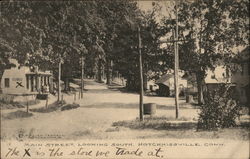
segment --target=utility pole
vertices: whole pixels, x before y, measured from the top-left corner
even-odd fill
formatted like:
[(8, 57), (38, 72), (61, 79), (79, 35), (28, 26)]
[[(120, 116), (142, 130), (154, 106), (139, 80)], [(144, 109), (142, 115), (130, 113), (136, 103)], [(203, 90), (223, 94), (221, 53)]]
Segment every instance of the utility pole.
[(140, 28), (138, 25), (138, 45), (139, 59), (140, 75), (140, 98), (139, 109), (140, 121), (143, 121), (143, 96), (144, 92), (143, 87), (143, 74), (142, 65), (142, 61), (141, 46), (141, 39), (140, 32)]
[(175, 56), (174, 61), (174, 79), (175, 95), (175, 102), (176, 114), (176, 118), (180, 117), (179, 116), (179, 89), (178, 78), (179, 62), (178, 42), (182, 41), (186, 41), (187, 40), (183, 39), (182, 40), (178, 38), (178, 0), (176, 0), (175, 3), (176, 20), (176, 24), (175, 29), (173, 32), (174, 40), (169, 41), (167, 40), (163, 40), (159, 42), (162, 43), (174, 43), (174, 52)]
[(60, 88), (61, 83), (60, 85), (61, 79), (61, 57), (59, 54), (59, 58), (58, 71), (58, 97), (57, 101), (60, 101), (61, 93), (61, 86)]
[(83, 89), (84, 85), (83, 81), (84, 71), (84, 58), (82, 54), (81, 61), (81, 100), (83, 97)]
[(174, 45), (175, 43), (175, 54), (174, 75), (175, 79), (174, 77), (175, 83), (174, 81), (175, 85), (175, 98), (176, 114), (176, 118), (178, 118), (179, 114), (179, 94), (178, 75), (179, 65), (179, 61), (178, 44), (178, 1), (175, 1), (176, 13), (176, 27), (174, 37), (175, 41)]

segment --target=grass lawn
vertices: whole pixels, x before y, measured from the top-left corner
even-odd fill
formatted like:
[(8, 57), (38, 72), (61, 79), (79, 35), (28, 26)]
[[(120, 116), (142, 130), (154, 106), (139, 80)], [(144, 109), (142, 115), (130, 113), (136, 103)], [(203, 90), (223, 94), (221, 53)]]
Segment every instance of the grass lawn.
[(153, 130), (157, 130), (162, 132), (162, 134), (158, 135), (157, 134), (157, 138), (180, 138), (178, 139), (187, 138), (201, 138), (212, 139), (221, 138), (225, 139), (244, 140), (249, 140), (250, 138), (250, 130), (250, 123), (248, 122), (240, 123), (235, 127), (230, 128), (218, 129), (217, 131), (213, 131), (197, 130), (197, 121), (191, 119), (185, 118), (176, 119), (172, 118), (160, 117), (155, 117), (151, 118), (149, 117), (144, 119), (144, 121), (139, 121), (138, 119), (134, 120), (122, 121), (114, 122), (113, 125), (115, 127), (123, 127), (138, 131)]

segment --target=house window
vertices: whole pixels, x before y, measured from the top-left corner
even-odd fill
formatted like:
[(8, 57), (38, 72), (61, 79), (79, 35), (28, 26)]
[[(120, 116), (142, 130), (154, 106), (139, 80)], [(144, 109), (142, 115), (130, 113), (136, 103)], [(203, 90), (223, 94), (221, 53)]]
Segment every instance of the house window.
[(9, 88), (10, 86), (10, 79), (9, 78), (5, 78), (4, 82), (5, 84), (5, 88)]

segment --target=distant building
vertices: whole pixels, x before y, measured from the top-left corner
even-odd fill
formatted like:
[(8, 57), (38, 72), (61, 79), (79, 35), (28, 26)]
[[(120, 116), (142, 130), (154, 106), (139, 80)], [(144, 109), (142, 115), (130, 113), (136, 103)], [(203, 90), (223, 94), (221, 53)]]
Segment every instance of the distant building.
[[(158, 94), (162, 96), (174, 96), (175, 89), (174, 84), (174, 74), (172, 73), (168, 73), (170, 74), (165, 74), (156, 81), (156, 84), (160, 86), (159, 87)], [(187, 81), (180, 72), (179, 75), (178, 81), (179, 87), (179, 91), (180, 95), (184, 94), (185, 90), (187, 87)]]
[(214, 71), (210, 70), (207, 71), (207, 75), (205, 79), (205, 83), (206, 83), (208, 89), (212, 89), (216, 88), (220, 83), (234, 84), (231, 86), (234, 86), (239, 99), (240, 103), (249, 105), (250, 93), (249, 95), (250, 88), (249, 84), (250, 74), (250, 68), (249, 47), (248, 47), (238, 54), (238, 59), (237, 63), (241, 64), (241, 70), (227, 72), (225, 67), (223, 66), (217, 66)]
[(231, 82), (236, 84), (236, 89), (239, 95), (239, 99), (241, 103), (250, 105), (250, 87), (249, 83), (250, 75), (250, 56), (249, 47), (248, 47), (243, 50), (243, 51), (239, 53), (239, 61), (238, 61), (241, 65), (241, 70), (232, 73), (232, 75)]
[(5, 70), (2, 76), (1, 85), (2, 93), (5, 94), (21, 95), (24, 94), (37, 94), (46, 91), (51, 90), (52, 85), (53, 87), (53, 82), (52, 75), (50, 72), (46, 71), (47, 72), (38, 71), (37, 67), (32, 70), (28, 67), (23, 66), (23, 67), (16, 65), (16, 67), (13, 67)]
[(207, 70), (207, 73), (206, 71), (207, 76), (205, 78), (205, 82), (208, 89), (215, 89), (218, 85), (219, 84), (223, 84), (221, 83), (227, 84), (225, 83), (230, 84), (231, 84), (231, 77), (230, 73), (226, 71), (226, 67), (222, 66), (218, 66), (213, 70)]

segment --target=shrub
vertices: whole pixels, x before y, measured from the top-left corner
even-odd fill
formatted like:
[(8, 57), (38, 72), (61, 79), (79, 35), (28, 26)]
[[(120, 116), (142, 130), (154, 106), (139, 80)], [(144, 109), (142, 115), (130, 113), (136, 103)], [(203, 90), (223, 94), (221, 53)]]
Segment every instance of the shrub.
[(72, 103), (74, 104), (67, 104), (61, 107), (61, 111), (73, 109), (75, 109), (81, 106), (78, 104)]
[(209, 130), (216, 130), (220, 128), (225, 128), (232, 127), (236, 125), (236, 118), (240, 116), (240, 112), (241, 108), (236, 100), (234, 99), (235, 95), (234, 91), (229, 87), (231, 86), (224, 84), (220, 84), (222, 85), (218, 85), (218, 87), (212, 90), (209, 90), (204, 93), (204, 96), (205, 104), (201, 106), (201, 111), (199, 115), (198, 124), (198, 129)]
[(62, 106), (66, 104), (67, 103), (63, 100), (61, 101), (55, 101), (55, 102), (48, 105), (48, 108), (42, 107), (38, 108), (30, 109), (30, 111), (43, 113), (47, 113), (55, 111), (62, 107)]
[[(15, 97), (14, 95), (0, 94), (0, 109), (8, 109), (23, 108), (27, 105), (27, 101), (14, 101)], [(38, 100), (29, 100), (28, 103), (30, 105), (34, 105), (40, 103), (40, 101)]]
[(19, 110), (17, 111), (13, 112), (6, 114), (8, 115), (3, 115), (3, 118), (6, 119), (10, 119), (25, 118), (30, 117), (34, 114), (30, 113), (28, 113), (24, 111)]
[(14, 95), (0, 94), (0, 102), (3, 103), (8, 104), (13, 103), (14, 97)]

